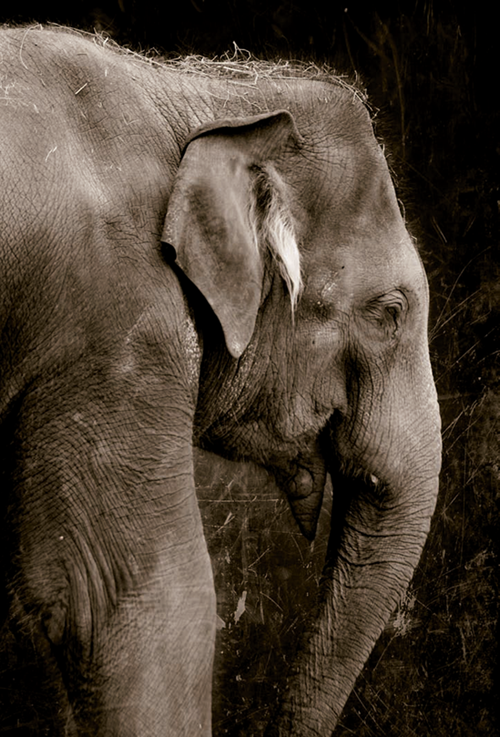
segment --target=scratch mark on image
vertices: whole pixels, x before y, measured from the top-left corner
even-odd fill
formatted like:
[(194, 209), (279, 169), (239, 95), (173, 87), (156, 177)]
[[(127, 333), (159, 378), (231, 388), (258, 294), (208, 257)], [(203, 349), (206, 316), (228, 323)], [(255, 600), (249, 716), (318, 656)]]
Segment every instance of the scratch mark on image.
[(235, 612), (234, 617), (235, 624), (237, 624), (239, 620), (245, 611), (246, 609), (245, 604), (247, 596), (247, 592), (248, 591), (244, 590), (240, 598)]

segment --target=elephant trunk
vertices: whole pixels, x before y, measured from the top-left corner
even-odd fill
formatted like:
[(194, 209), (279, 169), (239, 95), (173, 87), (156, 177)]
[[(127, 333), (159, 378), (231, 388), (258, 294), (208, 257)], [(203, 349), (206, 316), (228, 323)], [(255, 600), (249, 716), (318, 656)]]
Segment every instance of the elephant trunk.
[(267, 734), (282, 737), (329, 736), (335, 727), (345, 703), (375, 643), (409, 583), (419, 558), (428, 533), (438, 487), (437, 474), (406, 487), (404, 492), (384, 486), (374, 477), (350, 477), (339, 472), (332, 472), (334, 499), (341, 499), (342, 509), (335, 503), (319, 607), (301, 644), (282, 701), (279, 716)]

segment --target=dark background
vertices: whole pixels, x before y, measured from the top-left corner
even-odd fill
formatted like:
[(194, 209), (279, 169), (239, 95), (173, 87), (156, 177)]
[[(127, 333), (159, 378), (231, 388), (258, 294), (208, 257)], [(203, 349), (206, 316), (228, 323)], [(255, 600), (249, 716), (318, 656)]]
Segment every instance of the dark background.
[[(393, 737), (499, 735), (498, 662), (500, 452), (499, 448), (500, 162), (497, 30), (495, 5), (476, 2), (377, 2), (371, 8), (322, 0), (178, 0), (161, 3), (157, 0), (75, 0), (65, 8), (58, 3), (4, 2), (0, 22), (53, 21), (104, 32), (137, 50), (216, 55), (239, 47), (264, 57), (305, 58), (327, 62), (353, 78), (357, 73), (368, 91), (376, 116), (376, 132), (384, 141), (411, 232), (417, 236), (429, 278), (431, 294), (431, 352), (442, 412), (444, 450), (440, 497), (426, 548), (407, 596), (378, 643), (348, 703), (335, 737), (389, 735)], [(220, 617), (215, 678), (214, 735), (259, 735), (277, 699), (290, 652), (316, 594), (328, 525), (328, 498), (320, 526), (320, 534), (311, 548), (297, 531), (285, 501), (265, 470), (198, 454), (199, 496), (216, 579)], [(19, 675), (7, 682), (11, 707), (0, 714), (0, 733), (50, 734), (45, 721), (52, 707), (40, 687), (24, 679)]]

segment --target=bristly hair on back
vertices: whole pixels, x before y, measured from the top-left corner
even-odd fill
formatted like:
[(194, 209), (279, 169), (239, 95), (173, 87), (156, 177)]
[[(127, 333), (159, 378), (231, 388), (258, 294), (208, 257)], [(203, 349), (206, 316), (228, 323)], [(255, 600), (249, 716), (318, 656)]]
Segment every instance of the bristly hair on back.
[(194, 53), (183, 56), (163, 56), (154, 49), (150, 49), (147, 53), (140, 53), (120, 45), (104, 34), (99, 32), (93, 33), (63, 27), (51, 26), (51, 30), (57, 30), (77, 34), (92, 39), (96, 45), (105, 46), (116, 53), (125, 55), (139, 63), (176, 68), (187, 74), (224, 78), (230, 81), (255, 87), (264, 79), (306, 79), (327, 83), (347, 89), (367, 107), (368, 101), (366, 91), (357, 76), (353, 79), (347, 75), (340, 74), (327, 64), (308, 60), (276, 58), (272, 60), (256, 58), (251, 52), (241, 48), (233, 41), (234, 49), (212, 59)]

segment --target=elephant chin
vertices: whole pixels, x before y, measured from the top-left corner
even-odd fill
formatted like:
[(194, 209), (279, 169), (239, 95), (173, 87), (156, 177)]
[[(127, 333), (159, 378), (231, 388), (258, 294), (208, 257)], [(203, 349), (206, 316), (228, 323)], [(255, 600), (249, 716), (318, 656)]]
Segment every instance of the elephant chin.
[(284, 476), (283, 472), (278, 472), (278, 482), (280, 486), (286, 493), (295, 519), (302, 533), (311, 542), (315, 536), (322, 503), (326, 477), (326, 471), (324, 467), (307, 468), (298, 464), (293, 474)]

